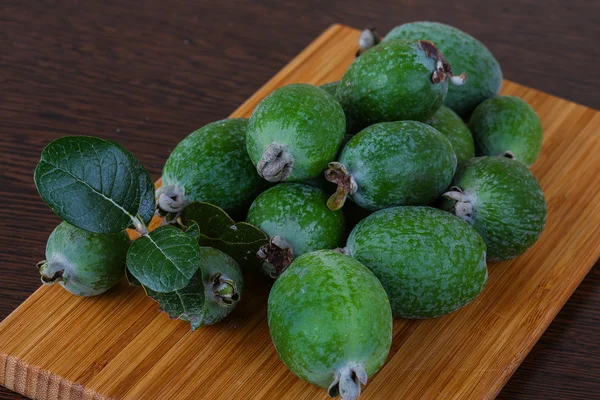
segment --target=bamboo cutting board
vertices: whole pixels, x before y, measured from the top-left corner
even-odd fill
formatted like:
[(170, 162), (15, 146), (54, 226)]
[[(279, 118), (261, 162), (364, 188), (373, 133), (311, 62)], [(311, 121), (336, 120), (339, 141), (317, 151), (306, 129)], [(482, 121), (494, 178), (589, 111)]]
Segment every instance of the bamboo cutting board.
[[(242, 302), (230, 317), (221, 323), (191, 332), (187, 323), (171, 320), (140, 290), (123, 284), (103, 295), (92, 298), (76, 298), (57, 286), (40, 288), (0, 324), (0, 385), (35, 399), (326, 399), (326, 391), (307, 384), (294, 376), (281, 363), (271, 343), (266, 322), (266, 302), (269, 286), (261, 277), (249, 277)], [(532, 169), (547, 197), (548, 215), (546, 230), (534, 248), (515, 260), (490, 266), (489, 284), (480, 297), (463, 309), (438, 319), (418, 321), (395, 320), (392, 347), (387, 363), (366, 387), (362, 399), (487, 399), (494, 398), (600, 255), (600, 113), (596, 111), (505, 80), (503, 92), (524, 98), (540, 115), (544, 128), (543, 152)], [(231, 116), (248, 117), (256, 104), (276, 87), (295, 82), (319, 84), (339, 79), (353, 59), (359, 31), (336, 24), (326, 31), (236, 111)]]

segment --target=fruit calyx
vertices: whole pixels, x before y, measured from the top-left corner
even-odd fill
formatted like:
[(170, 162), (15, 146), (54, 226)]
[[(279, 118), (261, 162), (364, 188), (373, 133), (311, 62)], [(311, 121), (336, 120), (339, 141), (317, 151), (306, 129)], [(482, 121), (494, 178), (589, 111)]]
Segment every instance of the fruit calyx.
[(472, 204), (473, 198), (472, 196), (463, 192), (463, 190), (455, 186), (450, 188), (450, 191), (444, 193), (442, 196), (447, 199), (456, 201), (453, 207), (453, 211), (455, 215), (463, 220), (468, 223), (472, 222), (473, 206)]
[(233, 280), (225, 278), (221, 273), (217, 273), (211, 277), (209, 281), (210, 281), (211, 291), (221, 304), (228, 306), (235, 304), (240, 299), (239, 293), (235, 284)]
[(291, 173), (294, 163), (294, 158), (285, 145), (273, 143), (265, 149), (257, 165), (257, 171), (259, 175), (269, 182), (278, 182), (283, 181), (288, 178)]
[(44, 260), (39, 262), (36, 266), (37, 266), (41, 276), (41, 280), (43, 284), (51, 285), (63, 281), (64, 279), (63, 274), (64, 276), (65, 267), (60, 263)]
[(358, 187), (355, 181), (347, 171), (344, 165), (338, 162), (332, 162), (327, 166), (329, 167), (325, 172), (325, 177), (328, 181), (337, 185), (336, 192), (327, 200), (327, 207), (333, 211), (339, 210), (344, 204), (348, 196), (353, 194), (357, 191)]
[(515, 159), (515, 156), (513, 152), (511, 151), (506, 151), (504, 152), (499, 154), (499, 156), (511, 159)]
[(380, 33), (376, 32), (375, 27), (364, 29), (361, 33), (358, 40), (359, 49), (356, 53), (356, 57), (360, 56), (363, 53), (367, 50), (375, 46), (380, 43), (382, 39)]
[(361, 390), (361, 383), (366, 386), (368, 378), (363, 365), (357, 364), (348, 364), (334, 373), (334, 380), (329, 387), (328, 392), (329, 396), (333, 398), (340, 396), (342, 400), (355, 400), (360, 396)]
[(184, 189), (177, 185), (167, 185), (161, 187), (156, 191), (157, 201), (157, 205), (159, 212), (164, 214), (173, 213), (179, 213), (187, 204)]
[(444, 56), (431, 41), (425, 40), (419, 40), (418, 43), (419, 47), (425, 52), (426, 56), (436, 61), (436, 69), (433, 73), (431, 79), (434, 84), (439, 84), (447, 78), (455, 85), (460, 86), (467, 82), (467, 76), (464, 72), (457, 76), (453, 72), (450, 63), (446, 60)]
[(260, 247), (257, 253), (257, 257), (263, 261), (272, 265), (273, 269), (269, 273), (272, 278), (275, 279), (281, 275), (293, 261), (293, 254), (290, 245), (284, 239), (279, 236), (274, 236), (268, 243)]

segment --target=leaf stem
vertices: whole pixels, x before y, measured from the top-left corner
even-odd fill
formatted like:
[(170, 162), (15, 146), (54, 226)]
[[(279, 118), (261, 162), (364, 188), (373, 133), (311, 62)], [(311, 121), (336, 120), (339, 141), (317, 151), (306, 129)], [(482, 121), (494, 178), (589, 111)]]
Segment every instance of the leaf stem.
[(144, 236), (148, 235), (149, 232), (147, 227), (146, 226), (138, 216), (135, 217), (131, 217), (135, 229), (140, 236)]

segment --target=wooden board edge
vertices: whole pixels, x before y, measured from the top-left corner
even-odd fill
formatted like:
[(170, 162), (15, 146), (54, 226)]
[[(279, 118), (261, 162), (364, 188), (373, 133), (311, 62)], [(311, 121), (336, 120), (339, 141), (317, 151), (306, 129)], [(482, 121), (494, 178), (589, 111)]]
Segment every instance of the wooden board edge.
[(0, 353), (0, 385), (5, 387), (10, 390), (34, 400), (48, 400), (52, 399), (71, 400), (112, 400), (97, 392), (87, 388), (81, 385), (63, 378), (48, 371), (26, 363), (22, 360), (4, 353)]
[(491, 397), (489, 399), (495, 399), (510, 379), (526, 358), (561, 310), (569, 300), (580, 285), (590, 272), (596, 263), (600, 262), (600, 257), (599, 257), (587, 267), (584, 273), (582, 273), (578, 280), (569, 289), (569, 294), (565, 296), (562, 302), (552, 309), (552, 312), (546, 315), (536, 327), (534, 334), (529, 336), (529, 340), (527, 342), (523, 342), (523, 351), (517, 355), (511, 362), (502, 378), (497, 380), (495, 385), (490, 391)]

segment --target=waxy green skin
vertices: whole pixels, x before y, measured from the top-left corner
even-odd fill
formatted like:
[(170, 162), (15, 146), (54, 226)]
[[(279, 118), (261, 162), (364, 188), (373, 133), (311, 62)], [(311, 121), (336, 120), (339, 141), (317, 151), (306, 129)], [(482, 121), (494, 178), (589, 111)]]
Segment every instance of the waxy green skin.
[(475, 156), (474, 143), (471, 132), (467, 126), (463, 121), (456, 113), (446, 106), (442, 105), (438, 111), (429, 119), (425, 123), (433, 127), (446, 136), (451, 143), (457, 157), (457, 164), (461, 165)]
[(330, 94), (335, 97), (337, 92), (338, 86), (339, 88), (340, 81), (335, 81), (333, 82), (329, 82), (319, 86), (322, 89), (326, 91)]
[(401, 121), (375, 124), (361, 131), (346, 144), (339, 158), (339, 162), (344, 165), (358, 186), (357, 191), (350, 197), (360, 206), (369, 210), (373, 210), (400, 205), (426, 205), (438, 198), (449, 185), (455, 172), (457, 163), (455, 153), (449, 140), (442, 134), (430, 126), (414, 121)]
[[(225, 318), (228, 314), (232, 312), (240, 298), (243, 290), (243, 279), (241, 270), (238, 264), (232, 257), (217, 249), (210, 247), (200, 247), (201, 251), (201, 256), (199, 262), (200, 268), (205, 289), (205, 299), (204, 308), (205, 312), (202, 319), (202, 325), (211, 325)], [(226, 304), (221, 300), (212, 292), (205, 288), (212, 288), (212, 279), (216, 274), (220, 274), (224, 279), (231, 280), (235, 286), (239, 298), (232, 304)]]
[(328, 197), (326, 193), (315, 187), (299, 183), (281, 183), (267, 190), (257, 197), (249, 209), (247, 221), (263, 230), (270, 237), (278, 236), (284, 239), (290, 246), (294, 257), (316, 250), (337, 248), (343, 244), (344, 220), (342, 211), (331, 211), (326, 204)]
[(126, 254), (130, 244), (130, 240), (125, 232), (110, 234), (96, 234), (75, 227), (63, 221), (55, 229), (49, 237), (46, 248), (46, 263), (40, 269), (40, 274), (51, 278), (58, 270), (63, 270), (63, 280), (59, 283), (68, 291), (79, 296), (91, 296), (101, 294), (117, 284), (125, 274), (125, 264)]
[[(544, 195), (536, 179), (523, 163), (503, 157), (493, 156), (472, 158), (457, 174), (452, 185), (460, 188), (471, 204), (473, 209), (472, 215), (465, 218), (485, 240), (487, 247), (487, 256), (489, 261), (499, 261), (513, 258), (523, 253), (535, 243), (544, 229), (546, 218), (546, 205)], [(456, 200), (444, 200), (443, 208), (451, 212), (455, 210)]]
[(483, 289), (487, 281), (486, 246), (480, 235), (468, 224), (453, 215), (434, 208), (409, 206), (389, 208), (375, 212), (357, 225), (350, 234), (345, 251), (370, 269), (379, 279), (388, 294), (394, 316), (408, 318), (433, 318), (452, 312), (465, 305), (475, 298)]
[(448, 82), (444, 80), (438, 84), (432, 83), (432, 74), (435, 70), (436, 60), (429, 58), (415, 40), (393, 40), (373, 47), (354, 60), (341, 80), (337, 93), (338, 100), (344, 109), (347, 118), (353, 122), (352, 128), (357, 130), (378, 122), (406, 120), (424, 121), (432, 116), (442, 104), (448, 90)]
[(285, 181), (303, 181), (320, 175), (327, 167), (328, 162), (334, 158), (339, 150), (344, 137), (346, 124), (343, 110), (335, 98), (324, 90), (308, 84), (292, 84), (277, 89), (260, 102), (250, 117), (246, 139), (248, 153), (255, 166), (259, 163), (264, 152), (269, 145), (276, 144), (283, 145), (288, 153), (293, 159), (293, 167), (289, 176)]
[(162, 186), (176, 185), (184, 189), (184, 194), (187, 203), (198, 201), (209, 202), (229, 212), (244, 210), (265, 186), (264, 182), (257, 173), (246, 151), (245, 137), (248, 119), (227, 119), (211, 123), (192, 133), (179, 143), (167, 160), (163, 169)]
[(392, 317), (388, 298), (381, 284), (369, 270), (353, 258), (331, 250), (323, 250), (306, 254), (297, 258), (275, 282), (268, 299), (268, 322), (273, 342), (284, 364), (299, 377), (321, 387), (327, 387), (333, 382), (335, 371), (351, 363), (363, 365), (369, 378), (383, 365), (391, 345)]
[(450, 85), (444, 103), (463, 118), (467, 118), (480, 103), (498, 93), (502, 84), (502, 72), (499, 64), (490, 51), (480, 42), (470, 35), (454, 27), (437, 22), (420, 21), (400, 25), (390, 31), (384, 38), (384, 42), (401, 38), (418, 40), (423, 39), (432, 41), (444, 55), (456, 74), (467, 73), (468, 81), (462, 86)]
[(538, 156), (542, 146), (543, 130), (541, 122), (535, 111), (523, 99), (513, 96), (499, 96), (487, 100), (478, 106), (473, 113), (469, 122), (469, 127), (472, 131), (478, 156), (501, 155), (507, 152), (513, 153), (511, 157), (528, 166), (534, 163)]

